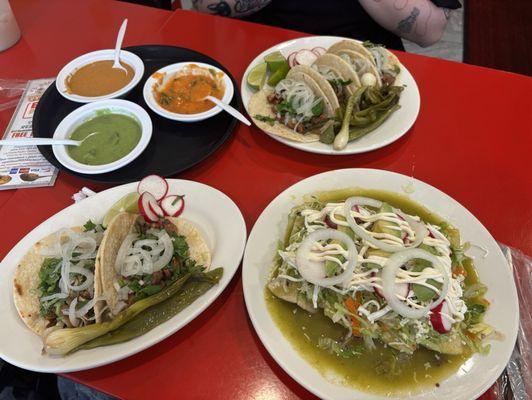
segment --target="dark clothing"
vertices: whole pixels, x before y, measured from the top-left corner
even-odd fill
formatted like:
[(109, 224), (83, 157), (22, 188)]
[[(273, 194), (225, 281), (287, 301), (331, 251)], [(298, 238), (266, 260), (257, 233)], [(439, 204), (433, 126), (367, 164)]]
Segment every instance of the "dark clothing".
[[(401, 40), (397, 35), (386, 30), (376, 23), (360, 4), (358, 0), (273, 0), (266, 7), (254, 14), (243, 19), (250, 21), (319, 35), (326, 35), (347, 37), (370, 41), (393, 49), (404, 50)], [(460, 3), (456, 0), (431, 0), (438, 6), (449, 8), (460, 8)]]

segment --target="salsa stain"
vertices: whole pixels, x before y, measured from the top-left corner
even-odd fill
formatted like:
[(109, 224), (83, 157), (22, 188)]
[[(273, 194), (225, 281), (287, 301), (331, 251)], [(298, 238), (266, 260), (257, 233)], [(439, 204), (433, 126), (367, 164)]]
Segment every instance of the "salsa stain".
[(171, 112), (182, 114), (194, 114), (203, 112), (212, 108), (214, 104), (208, 100), (203, 99), (209, 95), (220, 99), (223, 97), (225, 89), (222, 78), (223, 74), (212, 69), (208, 70), (192, 64), (175, 75), (163, 86), (160, 86), (163, 76), (161, 76), (158, 84), (154, 85), (153, 93), (158, 104), (165, 109)]
[(92, 133), (97, 132), (89, 137), (79, 146), (67, 146), (67, 153), (75, 160), (83, 164), (90, 165), (101, 165), (111, 163), (122, 158), (131, 152), (140, 140), (141, 136), (141, 125), (133, 118), (122, 114), (106, 113), (102, 113), (84, 122), (74, 130), (69, 139), (78, 140), (82, 140)]

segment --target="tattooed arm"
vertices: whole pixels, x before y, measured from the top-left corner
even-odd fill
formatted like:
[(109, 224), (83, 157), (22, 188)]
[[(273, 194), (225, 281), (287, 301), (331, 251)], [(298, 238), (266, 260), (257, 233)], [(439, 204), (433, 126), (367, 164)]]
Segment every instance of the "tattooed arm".
[(230, 17), (237, 17), (235, 18), (243, 17), (255, 13), (270, 3), (271, 0), (192, 0), (192, 9), (200, 12)]
[(441, 39), (450, 15), (450, 10), (445, 8), (440, 8), (436, 6), (429, 0), (358, 0), (362, 6), (378, 24), (404, 38), (412, 41), (424, 47), (432, 45)]

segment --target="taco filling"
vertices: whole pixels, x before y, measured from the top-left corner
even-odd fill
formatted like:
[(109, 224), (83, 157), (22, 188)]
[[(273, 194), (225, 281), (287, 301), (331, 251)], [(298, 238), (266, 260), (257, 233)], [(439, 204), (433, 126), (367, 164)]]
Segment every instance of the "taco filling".
[[(106, 305), (109, 309), (105, 317), (111, 317), (138, 301), (156, 294), (170, 286), (181, 277), (190, 272), (201, 272), (207, 269), (210, 263), (210, 254), (206, 245), (196, 229), (187, 221), (180, 218), (172, 218), (162, 219), (157, 222), (147, 222), (140, 216), (133, 214), (121, 213), (109, 225), (106, 241), (102, 246), (102, 257), (99, 274), (101, 281), (101, 288), (106, 300)], [(99, 304), (97, 310), (104, 305)]]
[(275, 116), (275, 120), (295, 131), (299, 133), (305, 133), (320, 128), (329, 118), (325, 113), (324, 102), (322, 98), (317, 96), (309, 86), (304, 82), (291, 79), (284, 79), (276, 85), (274, 92), (268, 95), (267, 99)]

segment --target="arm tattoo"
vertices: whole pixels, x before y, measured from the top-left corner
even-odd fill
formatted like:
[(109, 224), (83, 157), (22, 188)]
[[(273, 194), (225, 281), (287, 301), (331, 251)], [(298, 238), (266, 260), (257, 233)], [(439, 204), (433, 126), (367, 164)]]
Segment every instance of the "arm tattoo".
[(238, 13), (245, 13), (254, 9), (258, 10), (262, 8), (271, 1), (269, 0), (237, 0), (235, 4), (235, 12)]
[(398, 31), (404, 33), (410, 33), (412, 30), (412, 28), (416, 22), (417, 18), (420, 14), (420, 10), (416, 7), (415, 6), (409, 16), (399, 22), (397, 26)]
[(227, 17), (231, 15), (231, 9), (228, 3), (224, 1), (220, 1), (217, 3), (210, 4), (206, 7), (213, 12), (213, 14)]
[(446, 19), (448, 20), (450, 18), (452, 11), (451, 9), (446, 8), (442, 8), (444, 14)]

